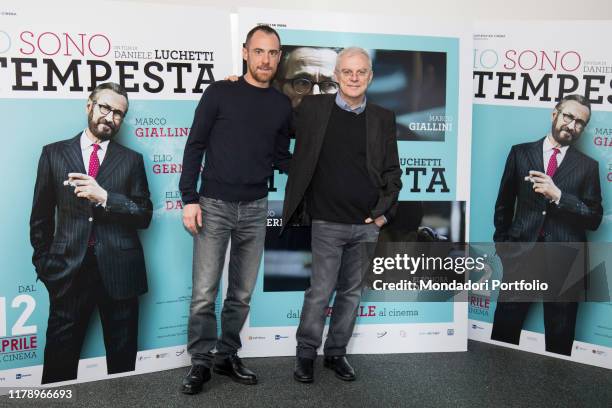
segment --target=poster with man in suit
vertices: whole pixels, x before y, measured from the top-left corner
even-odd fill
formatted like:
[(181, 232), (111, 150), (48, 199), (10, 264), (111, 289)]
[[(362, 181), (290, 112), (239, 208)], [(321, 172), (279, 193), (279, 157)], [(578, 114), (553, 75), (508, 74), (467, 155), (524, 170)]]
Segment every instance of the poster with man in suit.
[(108, 374), (134, 371), (137, 351), (139, 296), (147, 291), (147, 284), (144, 255), (137, 231), (148, 227), (152, 216), (152, 205), (142, 155), (113, 141), (128, 113), (128, 96), (123, 86), (108, 81), (95, 87), (86, 102), (87, 128), (72, 138), (44, 146), (39, 160), (30, 221), (30, 239), (34, 251), (32, 259), (38, 277), (45, 285), (49, 293), (50, 305), (42, 379), (42, 384), (76, 379), (81, 348), (94, 307), (98, 307), (102, 324)]
[[(488, 256), (486, 272), (471, 277), (485, 281), (509, 284), (526, 280), (534, 289), (500, 290), (501, 303), (495, 288), (471, 291), (468, 302), (470, 339), (600, 367), (611, 368), (612, 326), (610, 299), (612, 280), (610, 241), (612, 230), (611, 152), (606, 142), (612, 124), (612, 98), (610, 94), (610, 49), (590, 39), (610, 33), (609, 24), (575, 22), (572, 36), (566, 36), (566, 23), (542, 21), (526, 21), (510, 24), (483, 22), (475, 26), (473, 57), (473, 111), (471, 196), (476, 198), (470, 202), (469, 242)], [(548, 284), (548, 288), (533, 286), (533, 280)], [(517, 306), (504, 306), (507, 301), (522, 303)], [(516, 308), (516, 313), (505, 313), (507, 308)]]
[[(495, 206), (494, 219), (495, 227), (494, 240), (504, 268), (504, 280), (517, 279), (517, 275), (530, 279), (538, 277), (545, 281), (552, 291), (543, 303), (546, 351), (564, 355), (571, 355), (576, 323), (578, 293), (569, 293), (567, 288), (571, 286), (569, 273), (574, 260), (567, 258), (567, 251), (561, 243), (587, 242), (586, 230), (597, 230), (602, 220), (603, 211), (598, 162), (580, 151), (573, 146), (587, 126), (591, 115), (590, 101), (582, 95), (572, 94), (561, 99), (552, 110), (552, 130), (542, 139), (513, 146), (506, 161)], [(494, 317), (491, 339), (518, 345), (523, 324), (531, 303), (526, 298), (519, 301), (505, 301), (504, 293), (500, 295)], [(537, 243), (531, 246), (523, 243)]]

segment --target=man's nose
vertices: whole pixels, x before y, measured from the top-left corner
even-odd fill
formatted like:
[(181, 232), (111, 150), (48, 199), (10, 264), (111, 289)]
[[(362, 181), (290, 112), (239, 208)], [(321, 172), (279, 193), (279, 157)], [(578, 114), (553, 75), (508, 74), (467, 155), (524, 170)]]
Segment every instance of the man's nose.
[(313, 84), (311, 94), (316, 95), (321, 94), (320, 86), (317, 84)]

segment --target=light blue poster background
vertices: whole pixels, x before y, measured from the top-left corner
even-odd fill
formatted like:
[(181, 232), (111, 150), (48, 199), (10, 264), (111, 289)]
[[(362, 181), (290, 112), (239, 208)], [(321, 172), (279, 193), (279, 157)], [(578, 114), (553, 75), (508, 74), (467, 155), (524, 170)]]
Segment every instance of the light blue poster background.
[[(150, 227), (140, 233), (146, 257), (149, 292), (140, 298), (138, 351), (185, 345), (191, 286), (192, 240), (182, 227), (181, 212), (177, 205), (179, 173), (171, 170), (182, 163), (182, 154), (186, 137), (137, 137), (136, 129), (142, 127), (184, 128), (190, 126), (197, 101), (153, 101), (132, 99), (126, 120), (116, 140), (143, 154), (154, 212)], [(0, 257), (2, 261), (2, 281), (0, 297), (5, 299), (6, 309), (7, 336), (25, 308), (24, 303), (13, 309), (11, 302), (21, 293), (32, 297), (37, 305), (25, 325), (36, 325), (37, 349), (26, 359), (0, 359), (0, 370), (38, 365), (42, 363), (49, 304), (47, 291), (42, 283), (37, 281), (31, 261), (32, 249), (29, 242), (29, 219), (38, 159), (43, 145), (74, 137), (86, 127), (85, 94), (82, 99), (0, 99), (0, 111), (4, 112), (3, 121), (5, 148), (0, 150), (0, 167), (5, 176), (2, 182), (5, 197), (0, 217), (3, 232), (0, 236)], [(330, 46), (346, 46), (358, 43), (365, 48), (378, 49), (437, 51), (447, 53), (446, 114), (454, 118), (452, 129), (446, 132), (445, 142), (398, 142), (400, 157), (439, 157), (447, 169), (445, 176), (450, 191), (446, 193), (410, 193), (408, 187), (402, 190), (399, 200), (455, 200), (457, 131), (461, 124), (458, 117), (458, 39), (391, 35), (352, 34), (293, 31), (282, 31), (283, 40), (287, 44)], [(297, 320), (287, 320), (286, 310), (301, 308), (303, 292), (263, 293), (262, 269), (251, 308), (251, 326), (296, 326)], [(380, 317), (369, 319), (367, 323), (449, 322), (453, 320), (453, 303), (384, 303), (388, 310), (418, 310), (416, 315), (401, 317)], [(94, 312), (80, 358), (100, 357), (105, 354), (99, 318)], [(275, 183), (279, 190), (270, 194), (270, 200), (283, 200), (286, 176), (277, 174)], [(136, 124), (136, 118), (166, 118), (164, 126)], [(412, 182), (404, 174), (403, 183), (408, 186)], [(371, 305), (366, 298), (363, 306)], [(168, 173), (162, 171), (164, 164)]]
[[(162, 164), (157, 157), (163, 156), (171, 161), (165, 164), (180, 164), (186, 137), (168, 137), (148, 138), (136, 136), (136, 118), (166, 118), (165, 128), (190, 127), (197, 101), (155, 101), (131, 100), (128, 114), (116, 139), (121, 143), (143, 154), (154, 212), (150, 227), (140, 233), (145, 253), (149, 292), (140, 297), (140, 309), (138, 351), (186, 344), (187, 321), (191, 288), (192, 238), (183, 228), (180, 209), (168, 210), (167, 198), (176, 194), (180, 173), (156, 174), (153, 166)], [(49, 305), (47, 292), (42, 282), (37, 281), (31, 261), (32, 249), (29, 242), (29, 219), (38, 159), (43, 145), (73, 137), (87, 127), (84, 98), (75, 100), (47, 99), (0, 99), (0, 111), (4, 112), (3, 121), (4, 148), (0, 150), (0, 163), (3, 174), (2, 189), (6, 195), (0, 214), (0, 223), (3, 231), (0, 235), (0, 258), (2, 262), (2, 281), (0, 296), (6, 298), (7, 310), (7, 336), (26, 306), (11, 308), (12, 300), (31, 285), (35, 291), (26, 293), (35, 299), (37, 306), (25, 325), (36, 325), (38, 344), (36, 358), (10, 361), (0, 358), (0, 370), (42, 364)], [(80, 358), (103, 356), (105, 352), (99, 317), (94, 312)]]
[[(494, 205), (497, 197), (499, 184), (508, 153), (513, 144), (535, 141), (543, 137), (551, 130), (552, 118), (552, 102), (551, 109), (485, 105), (473, 105), (472, 165), (471, 196), (477, 199), (471, 199), (470, 242), (492, 242), (494, 229), (493, 222)], [(593, 113), (588, 126), (577, 143), (577, 147), (583, 152), (599, 162), (599, 168), (604, 210), (604, 219), (598, 230), (587, 235), (590, 242), (610, 242), (612, 238), (612, 190), (607, 180), (608, 164), (611, 160), (605, 149), (594, 145), (594, 128), (609, 128), (612, 123), (612, 112), (596, 112), (597, 106), (593, 105)], [(610, 312), (612, 303), (580, 303), (576, 326), (576, 340), (597, 345), (612, 347), (612, 319)], [(537, 304), (531, 307), (523, 328), (526, 330), (544, 333), (542, 304)], [(492, 322), (495, 306), (493, 302), (487, 317), (480, 314), (470, 313), (469, 319)], [(612, 282), (611, 265), (607, 264), (607, 278), (602, 281)], [(501, 270), (495, 269), (493, 279), (501, 278)], [(599, 283), (591, 281), (591, 285)]]
[[(447, 58), (446, 77), (446, 115), (453, 118), (451, 129), (445, 131), (445, 142), (407, 141), (398, 141), (399, 158), (438, 158), (442, 160), (449, 192), (439, 192), (427, 193), (424, 188), (418, 193), (409, 192), (414, 180), (404, 173), (402, 177), (403, 186), (398, 199), (408, 201), (451, 201), (456, 199), (457, 130), (462, 123), (458, 117), (459, 85), (459, 40), (455, 38), (332, 32), (291, 30), (281, 30), (280, 34), (284, 45), (294, 45), (328, 47), (344, 47), (356, 45), (366, 49), (375, 49), (444, 52)], [(262, 262), (255, 291), (251, 303), (250, 327), (270, 327), (297, 326), (299, 320), (295, 315), (302, 305), (303, 299), (303, 291), (279, 292), (263, 292), (264, 271)], [(357, 324), (453, 322), (453, 303), (401, 302), (369, 302), (367, 294), (360, 303), (366, 310), (368, 306), (376, 306), (378, 312), (382, 309), (410, 310), (418, 313), (396, 317), (386, 316), (366, 317), (358, 316)], [(277, 174), (275, 176), (275, 186), (279, 190), (270, 193), (269, 200), (283, 200), (286, 176)], [(375, 71), (373, 81), (377, 81)]]

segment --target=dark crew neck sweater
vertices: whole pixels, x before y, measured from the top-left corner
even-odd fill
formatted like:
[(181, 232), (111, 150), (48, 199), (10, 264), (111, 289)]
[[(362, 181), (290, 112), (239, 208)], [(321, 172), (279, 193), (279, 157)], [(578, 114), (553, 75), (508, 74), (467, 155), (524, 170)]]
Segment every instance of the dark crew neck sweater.
[[(268, 191), (268, 178), (273, 174), (273, 164), (287, 173), (290, 159), (289, 146), (289, 129), (292, 111), (289, 98), (273, 88), (261, 88), (251, 85), (241, 77), (237, 82), (223, 81), (215, 82), (206, 89), (196, 109), (190, 134), (186, 143), (183, 158), (183, 167), (179, 185), (184, 204), (198, 202), (199, 195), (226, 201), (250, 201), (265, 197)], [(197, 183), (204, 153), (205, 159), (199, 194), (197, 190)]]
[(367, 170), (366, 155), (366, 127), (365, 112), (357, 115), (346, 111), (334, 104), (325, 135), (315, 172), (312, 179), (308, 196), (309, 202), (309, 211), (312, 218), (341, 223), (354, 224), (363, 224), (365, 219), (369, 217), (370, 210), (376, 205), (378, 198), (378, 191), (371, 181)]

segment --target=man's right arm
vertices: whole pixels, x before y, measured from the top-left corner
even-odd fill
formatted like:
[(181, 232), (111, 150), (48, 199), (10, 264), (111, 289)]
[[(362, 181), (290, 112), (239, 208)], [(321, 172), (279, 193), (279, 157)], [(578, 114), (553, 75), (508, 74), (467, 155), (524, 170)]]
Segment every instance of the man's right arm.
[(516, 195), (517, 195), (516, 186), (515, 168), (516, 164), (516, 154), (514, 146), (508, 156), (503, 174), (500, 183), (498, 195), (495, 206), (494, 219), (495, 232), (493, 238), (494, 242), (504, 242), (508, 240), (507, 233), (512, 223), (514, 214)]
[(55, 205), (56, 201), (55, 192), (52, 182), (51, 168), (48, 155), (47, 148), (43, 148), (39, 161), (33, 199), (30, 221), (30, 239), (34, 252), (32, 257), (32, 261), (38, 274), (42, 273), (42, 269), (52, 241), (55, 228)]
[(201, 211), (199, 205), (199, 195), (197, 189), (197, 184), (204, 153), (209, 144), (211, 131), (217, 118), (218, 104), (218, 96), (214, 84), (206, 89), (195, 111), (194, 118), (189, 136), (184, 150), (182, 171), (179, 183), (179, 188), (184, 205), (183, 214), (183, 222), (186, 228), (193, 234), (197, 233), (197, 228), (202, 226), (202, 220)]
[(189, 136), (184, 149), (182, 171), (179, 183), (179, 187), (184, 204), (197, 203), (199, 198), (197, 190), (197, 184), (204, 153), (209, 143), (211, 131), (216, 119), (218, 106), (217, 93), (213, 89), (214, 85), (210, 85), (205, 91), (194, 113), (194, 117)]

